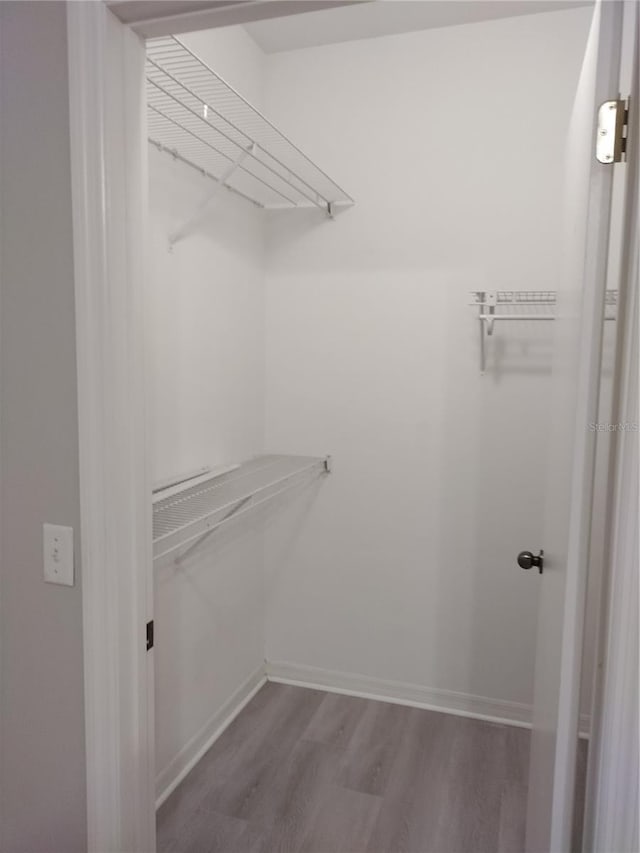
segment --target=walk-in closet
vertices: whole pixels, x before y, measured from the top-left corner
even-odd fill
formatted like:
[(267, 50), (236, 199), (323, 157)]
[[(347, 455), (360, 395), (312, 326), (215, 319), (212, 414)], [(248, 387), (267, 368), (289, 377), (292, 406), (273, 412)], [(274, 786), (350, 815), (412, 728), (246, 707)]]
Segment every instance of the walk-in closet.
[[(306, 12), (147, 38), (145, 77), (148, 189), (148, 258), (144, 300), (149, 479), (153, 482), (153, 676), (158, 850), (179, 853), (307, 851), (311, 853), (517, 853), (524, 850), (543, 581), (557, 568), (548, 530), (570, 523), (552, 504), (571, 488), (571, 468), (554, 457), (553, 412), (564, 406), (567, 423), (577, 404), (558, 378), (557, 335), (571, 239), (566, 202), (571, 122), (593, 40), (594, 4), (400, 2), (329, 4)], [(573, 804), (574, 849), (580, 850), (605, 523), (596, 506), (591, 532)], [(610, 277), (603, 304), (601, 412), (610, 407), (619, 295)], [(607, 480), (608, 438), (598, 435), (596, 485)]]

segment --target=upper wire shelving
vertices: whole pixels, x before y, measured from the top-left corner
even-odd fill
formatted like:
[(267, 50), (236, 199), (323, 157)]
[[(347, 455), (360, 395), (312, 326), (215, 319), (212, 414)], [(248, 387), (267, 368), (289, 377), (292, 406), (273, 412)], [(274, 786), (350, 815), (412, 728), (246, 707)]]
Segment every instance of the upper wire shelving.
[(147, 40), (146, 83), (149, 140), (155, 145), (194, 167), (207, 176), (262, 208), (272, 209), (319, 207), (331, 216), (338, 206), (353, 205), (353, 199), (334, 181), (243, 97), (194, 54), (176, 36)]

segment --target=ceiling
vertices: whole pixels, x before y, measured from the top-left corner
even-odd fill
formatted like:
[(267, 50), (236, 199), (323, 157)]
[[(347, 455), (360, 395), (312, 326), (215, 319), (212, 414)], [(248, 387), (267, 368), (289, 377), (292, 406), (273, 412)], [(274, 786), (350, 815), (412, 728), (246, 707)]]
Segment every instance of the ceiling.
[(130, 25), (135, 32), (144, 37), (152, 37), (233, 25), (275, 17), (290, 16), (320, 8), (324, 10), (356, 2), (368, 2), (368, 0), (105, 0), (108, 7), (122, 22)]
[(181, 2), (170, 2), (170, 0), (106, 0), (108, 6), (121, 21), (129, 24), (179, 14), (190, 14), (210, 9), (218, 11), (224, 8), (236, 5), (237, 0), (181, 0)]
[(288, 17), (274, 18), (246, 23), (245, 28), (265, 53), (274, 53), (328, 44), (495, 19), (564, 9), (593, 4), (588, 0), (379, 0), (334, 8), (312, 11)]

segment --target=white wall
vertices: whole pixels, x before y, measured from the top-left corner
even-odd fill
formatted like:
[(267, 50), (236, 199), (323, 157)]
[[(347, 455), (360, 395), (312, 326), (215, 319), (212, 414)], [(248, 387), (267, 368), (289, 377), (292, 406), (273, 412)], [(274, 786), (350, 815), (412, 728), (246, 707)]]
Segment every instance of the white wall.
[[(261, 211), (224, 190), (213, 200), (202, 223), (169, 252), (168, 235), (191, 219), (203, 199), (216, 188), (214, 183), (191, 168), (150, 146), (151, 264), (152, 371), (153, 473), (154, 481), (197, 468), (241, 459), (262, 447), (264, 427), (264, 298), (263, 223)], [(181, 36), (187, 45), (228, 80), (259, 103), (262, 98), (262, 53), (241, 27)]]
[[(167, 234), (190, 219), (200, 202), (214, 185), (193, 170), (150, 147), (151, 274), (149, 302), (154, 481), (209, 464), (240, 461), (263, 450), (264, 424), (264, 289), (263, 228), (261, 212), (229, 193), (221, 192), (200, 227), (168, 253)], [(156, 739), (159, 794), (218, 725), (228, 699), (262, 666), (264, 655), (262, 541), (260, 532), (245, 524), (239, 529), (215, 535), (178, 568), (171, 557), (157, 562), (154, 568), (156, 640)], [(186, 36), (184, 42), (235, 86), (260, 104), (263, 79), (261, 52), (241, 27)]]
[(542, 547), (547, 399), (551, 364), (551, 327), (541, 323), (497, 325), (486, 376), (478, 375), (478, 328), (466, 294), (473, 289), (555, 289), (558, 266), (564, 137), (590, 19), (587, 8), (289, 52), (269, 57), (267, 110), (272, 117), (356, 198), (357, 206), (329, 223), (314, 214), (280, 214), (269, 220), (267, 250), (267, 447), (273, 451), (333, 453), (336, 470), (306, 512), (304, 525), (281, 522), (270, 534), (267, 659), (527, 705), (531, 700), (539, 576), (516, 567), (517, 551)]
[(180, 568), (167, 559), (156, 564), (157, 684), (157, 741), (160, 791), (213, 729), (226, 702), (266, 659), (273, 662), (406, 684), (454, 701), (457, 695), (485, 698), (507, 714), (523, 718), (531, 701), (539, 577), (516, 567), (518, 550), (541, 548), (552, 330), (550, 324), (498, 325), (490, 344), (487, 374), (479, 374), (478, 322), (467, 301), (471, 289), (555, 289), (561, 248), (559, 244), (564, 136), (591, 13), (581, 9), (317, 48), (264, 57), (241, 29), (194, 34), (190, 46), (260, 107), (266, 85), (265, 111), (355, 197), (358, 205), (331, 222), (315, 211), (262, 214), (228, 193), (220, 195), (203, 225), (168, 254), (166, 235), (190, 216), (209, 185), (199, 174), (151, 150), (153, 421), (155, 478), (267, 451), (335, 456), (335, 474), (270, 515), (266, 540), (266, 603), (262, 581), (263, 543), (257, 518), (211, 540)]
[(81, 573), (78, 535), (75, 542), (76, 585), (72, 588), (46, 584), (43, 579), (42, 524), (47, 521), (79, 528), (78, 447), (73, 260), (65, 3), (59, 2), (0, 3), (0, 385), (1, 389), (0, 438), (1, 529), (0, 534), (0, 748), (0, 849), (13, 853), (41, 851), (86, 851), (86, 820)]
[(214, 201), (202, 225), (169, 252), (167, 235), (187, 221), (214, 184), (189, 167), (150, 146), (150, 203), (152, 215), (152, 369), (153, 477), (156, 481), (210, 464), (215, 465), (240, 459), (262, 446), (264, 426), (264, 325), (263, 244), (260, 211), (226, 191)]

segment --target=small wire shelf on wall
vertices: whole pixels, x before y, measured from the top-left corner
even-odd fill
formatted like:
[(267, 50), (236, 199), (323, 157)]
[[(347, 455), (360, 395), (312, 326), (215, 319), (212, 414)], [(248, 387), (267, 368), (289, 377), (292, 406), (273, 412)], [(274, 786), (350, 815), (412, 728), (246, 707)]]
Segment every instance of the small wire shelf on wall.
[[(487, 338), (493, 336), (496, 322), (523, 321), (552, 321), (556, 319), (557, 292), (548, 290), (506, 291), (494, 290), (490, 291), (472, 291), (470, 305), (478, 309), (478, 317), (480, 329), (480, 372), (484, 375), (486, 368)], [(617, 290), (607, 290), (605, 296), (605, 320), (616, 320)]]
[(352, 197), (345, 191), (251, 104), (174, 36), (147, 40), (146, 76), (147, 114), (149, 141), (160, 149), (193, 167), (222, 187), (265, 209), (299, 208), (319, 208), (331, 217), (340, 206), (354, 205)]

